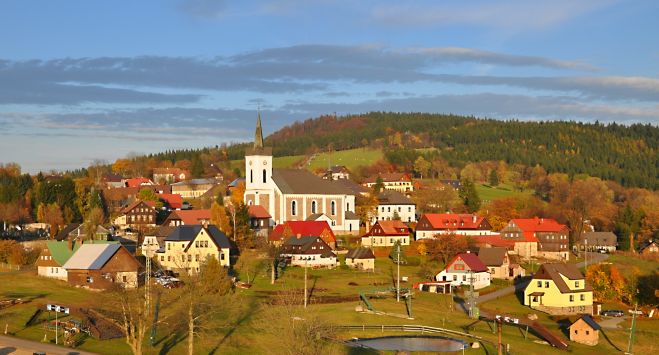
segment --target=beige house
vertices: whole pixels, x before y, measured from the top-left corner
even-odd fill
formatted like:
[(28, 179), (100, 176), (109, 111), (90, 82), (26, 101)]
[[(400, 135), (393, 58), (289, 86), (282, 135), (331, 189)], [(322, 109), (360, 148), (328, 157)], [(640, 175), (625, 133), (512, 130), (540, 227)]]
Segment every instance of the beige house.
[(375, 256), (370, 248), (356, 248), (354, 249), (350, 249), (346, 255), (345, 260), (345, 264), (350, 267), (362, 270), (373, 271), (375, 267)]
[(576, 342), (587, 345), (593, 346), (597, 345), (599, 338), (599, 330), (601, 329), (600, 325), (595, 322), (589, 315), (584, 315), (570, 325), (569, 330), (570, 340)]
[(400, 192), (405, 193), (414, 191), (414, 189), (410, 175), (406, 173), (384, 173), (372, 177), (366, 180), (363, 185), (367, 187), (372, 189), (377, 182), (379, 177), (384, 185), (384, 190), (391, 190)]
[(172, 194), (179, 194), (182, 198), (187, 199), (193, 199), (197, 198), (201, 196), (205, 193), (210, 190), (220, 182), (215, 179), (191, 179), (193, 180), (182, 181), (171, 185)]
[(488, 269), (493, 279), (498, 279), (511, 280), (515, 278), (525, 276), (525, 270), (518, 264), (511, 263), (509, 252), (506, 248), (500, 247), (488, 247), (490, 248), (481, 247), (478, 252), (478, 256)]
[(539, 269), (533, 276), (533, 278), (524, 291), (524, 304), (534, 309), (554, 315), (583, 314), (593, 314), (593, 290), (591, 286), (587, 284), (584, 276), (574, 264), (564, 263), (547, 263), (541, 265)]
[(165, 269), (179, 272), (184, 270), (190, 273), (198, 272), (200, 267), (206, 259), (212, 257), (217, 259), (222, 266), (230, 267), (230, 250), (231, 246), (228, 237), (214, 225), (210, 225), (206, 227), (201, 225), (182, 225), (176, 227), (164, 241), (164, 247), (159, 250), (156, 254), (156, 258), (161, 267)]
[(244, 198), (245, 205), (261, 205), (272, 218), (271, 225), (277, 225), (289, 221), (305, 221), (311, 216), (322, 214), (326, 215), (330, 220), (329, 225), (336, 234), (359, 234), (359, 220), (355, 214), (355, 196), (349, 189), (338, 183), (318, 177), (306, 170), (288, 169), (273, 169), (272, 158), (272, 148), (263, 146), (261, 122), (259, 114), (257, 121), (254, 146), (247, 150), (245, 160), (246, 182)]

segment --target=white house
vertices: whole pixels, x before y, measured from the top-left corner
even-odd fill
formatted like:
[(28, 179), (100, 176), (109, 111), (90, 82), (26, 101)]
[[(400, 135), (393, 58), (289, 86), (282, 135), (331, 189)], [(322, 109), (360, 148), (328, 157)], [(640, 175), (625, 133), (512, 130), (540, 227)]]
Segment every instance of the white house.
[(470, 286), (472, 282), (475, 290), (490, 286), (491, 276), (488, 269), (475, 253), (462, 253), (457, 255), (447, 264), (446, 268), (436, 275), (435, 280), (438, 281), (450, 281), (452, 286), (461, 286), (459, 285)]
[(282, 246), (280, 253), (292, 266), (313, 267), (324, 267), (333, 268), (337, 266), (337, 256), (333, 252), (330, 246), (319, 237), (315, 236), (308, 236), (304, 237), (290, 237)]
[(416, 228), (416, 240), (432, 238), (438, 234), (451, 234), (465, 236), (483, 236), (497, 234), (492, 232), (491, 226), (485, 217), (480, 217), (474, 214), (457, 214), (445, 213), (441, 214), (431, 213), (426, 213), (420, 218)]
[(377, 215), (372, 218), (371, 223), (384, 220), (393, 220), (397, 217), (402, 221), (407, 223), (416, 221), (416, 206), (414, 202), (403, 194), (397, 191), (391, 190), (384, 190), (377, 197), (378, 202), (377, 211)]

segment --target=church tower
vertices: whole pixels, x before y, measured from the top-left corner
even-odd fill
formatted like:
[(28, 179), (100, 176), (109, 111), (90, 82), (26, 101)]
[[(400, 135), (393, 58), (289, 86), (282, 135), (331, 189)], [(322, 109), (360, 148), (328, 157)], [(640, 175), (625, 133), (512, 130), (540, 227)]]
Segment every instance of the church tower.
[(274, 206), (274, 184), (272, 180), (272, 148), (264, 146), (260, 112), (258, 112), (253, 147), (247, 149), (245, 156), (245, 171), (246, 177), (245, 204), (250, 205), (262, 205), (272, 216), (271, 209), (271, 205)]

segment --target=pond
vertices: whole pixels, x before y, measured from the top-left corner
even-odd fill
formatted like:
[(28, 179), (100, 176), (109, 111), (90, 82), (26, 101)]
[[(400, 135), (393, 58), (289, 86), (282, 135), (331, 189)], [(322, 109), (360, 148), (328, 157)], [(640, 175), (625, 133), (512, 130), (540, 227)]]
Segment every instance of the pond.
[(389, 336), (363, 339), (354, 339), (348, 342), (347, 345), (355, 347), (371, 348), (377, 350), (408, 351), (443, 352), (456, 352), (469, 347), (468, 343), (461, 340), (434, 336)]

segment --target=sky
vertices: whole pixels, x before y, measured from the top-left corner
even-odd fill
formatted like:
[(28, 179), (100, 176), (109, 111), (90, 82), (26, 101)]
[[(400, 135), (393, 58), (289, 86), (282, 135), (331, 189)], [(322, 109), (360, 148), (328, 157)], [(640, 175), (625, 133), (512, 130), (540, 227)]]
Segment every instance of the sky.
[(266, 1), (180, 0), (100, 1), (78, 0), (59, 1), (7, 0), (0, 4), (0, 163), (16, 162), (27, 172), (74, 169), (89, 166), (95, 159), (110, 162), (120, 158), (175, 149), (206, 147), (252, 139), (256, 114), (260, 110), (266, 135), (292, 122), (327, 114), (347, 115), (373, 111), (452, 113), (502, 119), (535, 120), (564, 120), (659, 124), (659, 1), (608, 0), (469, 1), (459, 0), (405, 1), (280, 0)]

